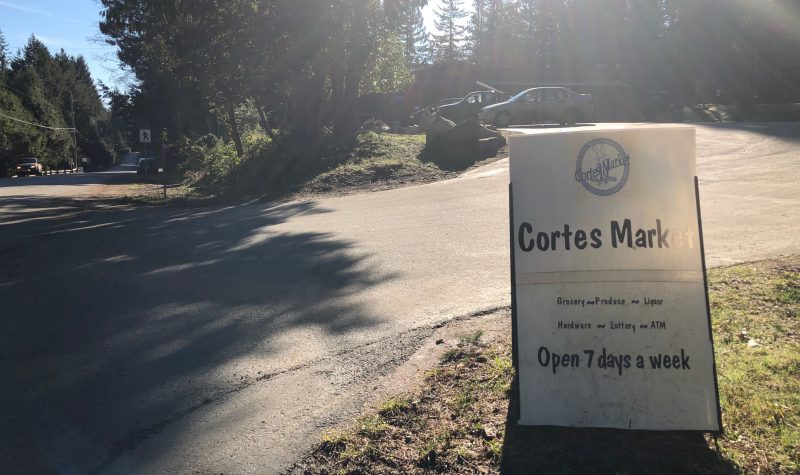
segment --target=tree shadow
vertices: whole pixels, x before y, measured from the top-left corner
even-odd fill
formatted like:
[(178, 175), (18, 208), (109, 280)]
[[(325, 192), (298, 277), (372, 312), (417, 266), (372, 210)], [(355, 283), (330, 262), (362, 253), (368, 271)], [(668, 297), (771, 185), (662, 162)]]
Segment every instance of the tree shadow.
[(508, 474), (556, 473), (563, 474), (607, 474), (630, 473), (674, 474), (695, 473), (728, 475), (741, 473), (738, 467), (730, 461), (722, 459), (708, 446), (702, 432), (626, 430), (522, 426), (517, 424), (519, 417), (519, 405), (516, 380), (512, 384), (505, 429), (505, 436), (501, 464), (501, 473)]
[[(353, 335), (384, 323), (348, 297), (397, 277), (375, 271), (368, 254), (326, 232), (301, 232), (282, 225), (298, 216), (330, 212), (312, 201), (265, 206), (237, 206), (201, 209), (109, 207), (79, 199), (81, 207), (70, 207), (79, 201), (17, 198), (3, 205), (37, 209), (0, 221), (0, 297), (4, 307), (0, 321), (0, 386), (13, 389), (0, 392), (0, 426), (7, 428), (0, 437), (0, 466), (17, 467), (19, 472), (89, 473), (103, 468), (121, 452), (131, 449), (152, 433), (197, 409), (220, 400), (271, 372), (335, 351)], [(286, 334), (312, 339), (310, 348), (302, 341), (287, 341)]]
[[(73, 187), (108, 184), (134, 183), (140, 178), (136, 174), (124, 169), (117, 171), (93, 172), (48, 175), (25, 177), (11, 177), (0, 179), (0, 189), (4, 188), (9, 189), (18, 187), (39, 186), (58, 186)], [(7, 197), (0, 197), (4, 201)]]

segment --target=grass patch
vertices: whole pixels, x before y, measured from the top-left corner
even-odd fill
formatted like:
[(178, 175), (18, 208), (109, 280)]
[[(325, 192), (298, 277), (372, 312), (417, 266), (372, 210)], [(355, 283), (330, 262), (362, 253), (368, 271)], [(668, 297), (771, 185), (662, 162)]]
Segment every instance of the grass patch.
[[(163, 174), (144, 177), (137, 175), (135, 183), (115, 185), (119, 189), (106, 196), (113, 200), (128, 204), (156, 205), (198, 202), (207, 198), (197, 189), (197, 174), (187, 174), (183, 176), (179, 174)], [(164, 185), (167, 186), (165, 198)]]
[(392, 398), (381, 406), (378, 412), (380, 416), (386, 419), (400, 416), (412, 409), (413, 404), (411, 400), (406, 398)]
[(716, 347), (720, 396), (726, 433), (719, 441), (721, 452), (747, 471), (766, 473), (798, 473), (800, 466), (800, 258), (749, 264), (713, 270), (709, 275), (710, 296)]
[(414, 135), (367, 132), (359, 135), (356, 145), (347, 152), (347, 156), (339, 159), (342, 164), (313, 178), (301, 188), (300, 193), (317, 193), (344, 192), (356, 190), (377, 188), (382, 189), (406, 184), (423, 183), (439, 180), (451, 175), (432, 164), (421, 162), (418, 158), (425, 145), (425, 135), (421, 134)]
[(473, 332), (466, 335), (464, 335), (460, 338), (459, 346), (462, 346), (470, 344), (478, 344), (480, 340), (484, 333), (482, 330), (477, 330)]
[(387, 401), (367, 425), (378, 429), (365, 431), (363, 419), (349, 431), (324, 439), (317, 450), (298, 468), (307, 473), (595, 473), (757, 473), (794, 474), (800, 472), (800, 256), (710, 270), (709, 287), (721, 403), (726, 432), (716, 440), (698, 433), (629, 431), (595, 429), (531, 428), (516, 426), (517, 411), (511, 388), (513, 377), (510, 341), (482, 343), (483, 332), (477, 331), (462, 336), (457, 346), (445, 353), (436, 367), (426, 372), (424, 386), (415, 394)]

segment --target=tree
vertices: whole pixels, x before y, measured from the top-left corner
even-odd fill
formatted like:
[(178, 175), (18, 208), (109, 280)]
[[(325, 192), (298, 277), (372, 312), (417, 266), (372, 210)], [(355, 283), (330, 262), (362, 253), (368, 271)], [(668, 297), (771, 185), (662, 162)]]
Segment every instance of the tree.
[(362, 91), (387, 94), (401, 92), (413, 83), (412, 66), (408, 64), (404, 49), (404, 43), (393, 32), (387, 32), (386, 36), (381, 38), (377, 47), (373, 52), (369, 67), (362, 82)]
[[(108, 119), (108, 114), (96, 90), (87, 65), (82, 57), (70, 57), (63, 50), (52, 56), (46, 46), (32, 35), (20, 55), (12, 60), (6, 76), (0, 108), (5, 116), (0, 141), (0, 156), (13, 159), (22, 156), (37, 156), (48, 166), (54, 166), (63, 161), (72, 161), (75, 154), (88, 155), (94, 164), (109, 164), (113, 158), (113, 148), (111, 140), (115, 133)], [(75, 134), (70, 131), (73, 122), (77, 130)]]
[(8, 44), (1, 29), (0, 31), (0, 84), (4, 83), (6, 78), (7, 63), (8, 49)]
[(413, 3), (405, 3), (404, 11), (401, 12), (401, 17), (398, 38), (402, 41), (406, 64), (413, 69), (430, 61), (430, 46), (429, 37), (423, 19), (420, 6)]
[(446, 62), (465, 58), (465, 35), (466, 27), (463, 23), (467, 15), (466, 11), (462, 9), (463, 4), (461, 0), (444, 0), (440, 9), (435, 10), (435, 16), (434, 23), (437, 29), (440, 33), (433, 36), (433, 40), (431, 46), (433, 53), (434, 60), (437, 62)]

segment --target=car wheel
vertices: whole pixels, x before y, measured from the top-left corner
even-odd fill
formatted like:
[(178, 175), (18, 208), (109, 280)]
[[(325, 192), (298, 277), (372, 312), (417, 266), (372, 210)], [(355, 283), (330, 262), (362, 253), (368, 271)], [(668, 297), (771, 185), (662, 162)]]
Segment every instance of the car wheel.
[(563, 119), (563, 123), (570, 127), (575, 126), (579, 119), (579, 114), (577, 110), (573, 109), (569, 109), (565, 114)]
[(507, 127), (510, 125), (511, 119), (509, 112), (502, 112), (495, 117), (494, 124), (495, 126), (501, 128)]

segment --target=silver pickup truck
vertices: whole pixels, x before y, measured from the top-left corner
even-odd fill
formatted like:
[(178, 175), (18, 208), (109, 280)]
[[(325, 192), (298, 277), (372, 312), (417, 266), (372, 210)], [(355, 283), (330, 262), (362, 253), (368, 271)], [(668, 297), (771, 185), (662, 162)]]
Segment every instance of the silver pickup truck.
[(524, 90), (507, 101), (491, 105), (482, 109), (479, 115), (481, 122), (490, 124), (500, 127), (506, 127), (513, 124), (530, 124), (536, 122), (543, 122), (558, 123), (572, 126), (578, 122), (590, 120), (594, 117), (594, 108), (591, 94), (580, 94), (563, 87), (542, 87)]

